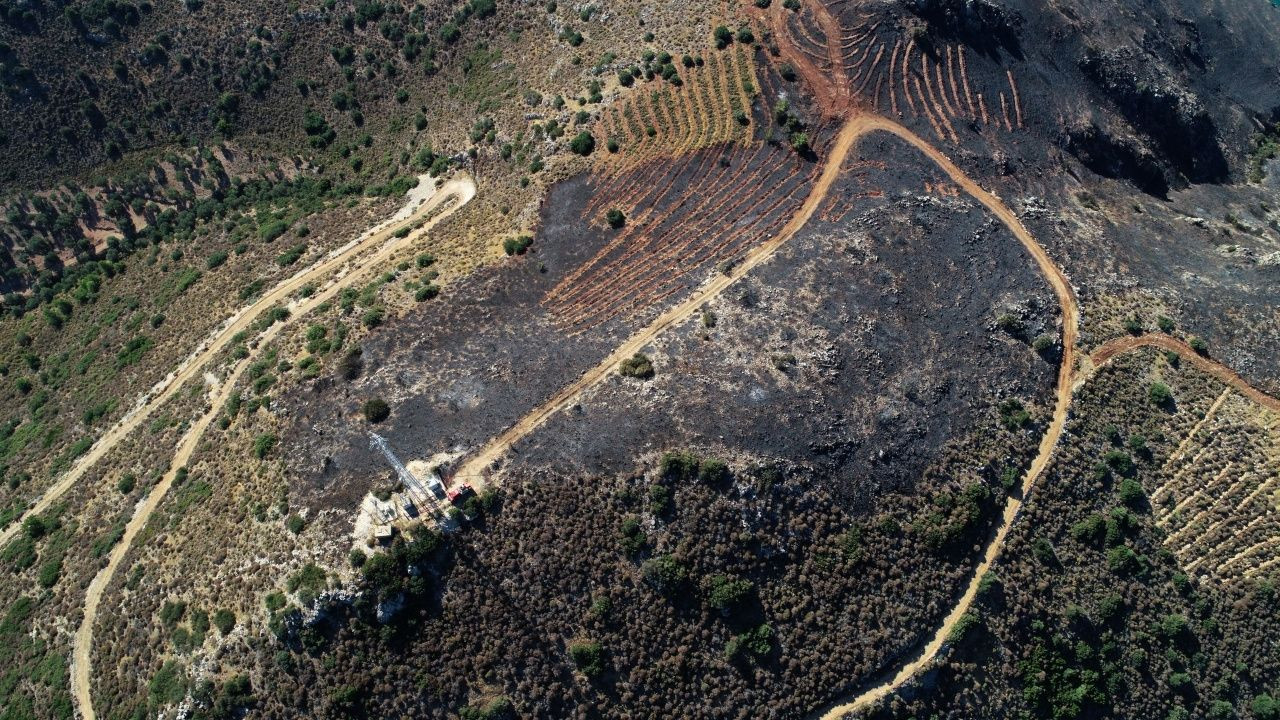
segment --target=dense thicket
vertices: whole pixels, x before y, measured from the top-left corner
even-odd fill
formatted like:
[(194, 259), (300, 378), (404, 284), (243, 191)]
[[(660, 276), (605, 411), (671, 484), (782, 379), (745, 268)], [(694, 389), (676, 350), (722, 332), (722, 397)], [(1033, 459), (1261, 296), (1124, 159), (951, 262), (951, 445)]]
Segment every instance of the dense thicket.
[(264, 674), (257, 711), (268, 717), (290, 717), (300, 711), (318, 717), (413, 715), (443, 717), (464, 710), (482, 715), (491, 702), (527, 717), (623, 717), (638, 711), (693, 718), (798, 714), (879, 671), (912, 649), (945, 611), (1003, 501), (994, 482), (932, 473), (919, 494), (884, 496), (876, 508), (850, 516), (829, 500), (813, 477), (767, 463), (732, 471), (723, 461), (673, 452), (642, 476), (590, 479), (534, 475), (512, 481), (472, 528), (420, 553), (422, 539), (361, 560), (365, 590), (354, 604), (333, 606), (317, 620), (262, 646), (255, 660)]
[[(1167, 366), (1153, 353), (1141, 353), (1117, 362), (1078, 393), (1074, 418), (1053, 467), (1025, 507), (992, 578), (981, 596), (975, 622), (947, 656), (929, 689), (910, 687), (871, 718), (1170, 718), (1275, 718), (1280, 667), (1272, 644), (1280, 609), (1273, 576), (1231, 581), (1184, 572), (1155, 522), (1147, 495), (1158, 487), (1165, 462), (1222, 388), (1196, 371)], [(1154, 405), (1148, 396), (1153, 371), (1163, 372), (1174, 397), (1173, 404)]]

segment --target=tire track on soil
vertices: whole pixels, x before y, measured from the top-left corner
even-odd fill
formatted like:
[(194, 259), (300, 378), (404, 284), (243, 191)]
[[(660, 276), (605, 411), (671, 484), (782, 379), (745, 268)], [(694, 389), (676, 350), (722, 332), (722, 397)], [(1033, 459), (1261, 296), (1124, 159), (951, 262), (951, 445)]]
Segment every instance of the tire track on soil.
[(74, 486), (86, 473), (167, 401), (174, 396), (183, 384), (201, 375), (201, 369), (230, 345), (233, 337), (239, 332), (245, 330), (266, 311), (307, 284), (339, 271), (344, 264), (372, 245), (391, 239), (395, 229), (416, 221), (435, 208), (436, 204), (423, 201), (427, 196), (421, 191), (431, 187), (431, 179), (425, 175), (419, 177), (419, 187), (409, 193), (410, 202), (390, 219), (375, 226), (356, 239), (331, 252), (321, 261), (282, 281), (255, 301), (241, 308), (202, 342), (200, 346), (166, 377), (151, 387), (134, 407), (96, 441), (87, 452), (75, 461), (70, 469), (45, 491), (38, 500), (0, 532), (0, 546), (9, 542), (19, 530), (25, 518), (43, 512)]
[[(137, 534), (144, 528), (172, 485), (178, 469), (186, 465), (201, 442), (204, 432), (218, 415), (236, 388), (237, 381), (256, 357), (280, 331), (361, 278), (400, 250), (416, 241), (431, 228), (463, 206), (475, 195), (475, 184), (469, 177), (444, 183), (412, 215), (419, 218), (438, 208), (448, 200), (456, 199), (454, 204), (424, 224), (422, 228), (383, 246), (347, 273), (297, 306), (289, 321), (273, 324), (259, 335), (256, 347), (248, 356), (240, 360), (221, 383), (213, 389), (208, 409), (184, 435), (167, 472), (136, 508), (121, 538), (112, 549), (108, 561), (93, 578), (86, 592), (83, 617), (74, 637), (71, 665), (71, 681), (72, 691), (81, 720), (96, 720), (91, 694), (91, 655), (94, 626), (104, 592), (130, 549)], [(343, 255), (289, 279), (270, 294), (271, 298), (286, 295), (301, 285), (326, 275), (350, 257)], [(373, 242), (390, 238), (395, 231), (389, 226), (386, 230), (376, 232), (367, 239)], [(260, 309), (243, 319), (245, 327), (260, 313)], [(203, 363), (191, 366), (190, 373), (198, 373)], [(390, 225), (399, 228), (404, 223), (393, 221)], [(261, 311), (272, 306), (272, 302), (262, 306)], [(353, 250), (367, 244), (362, 240)]]

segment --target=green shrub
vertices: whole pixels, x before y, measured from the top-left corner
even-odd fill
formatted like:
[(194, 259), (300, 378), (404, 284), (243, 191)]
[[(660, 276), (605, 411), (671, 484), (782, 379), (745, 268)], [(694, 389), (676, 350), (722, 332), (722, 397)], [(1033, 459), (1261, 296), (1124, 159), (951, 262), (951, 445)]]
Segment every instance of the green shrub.
[(1092, 545), (1101, 540), (1106, 532), (1106, 520), (1103, 516), (1095, 514), (1072, 525), (1070, 532), (1073, 539), (1079, 543)]
[(327, 582), (327, 576), (323, 569), (313, 563), (308, 563), (288, 579), (286, 586), (289, 592), (308, 591), (312, 593), (317, 593), (325, 589)]
[(60, 556), (50, 559), (41, 565), (37, 578), (38, 584), (43, 588), (50, 588), (57, 584), (60, 577), (62, 569), (62, 559)]
[(622, 376), (632, 378), (646, 380), (654, 377), (655, 373), (654, 368), (649, 358), (641, 353), (637, 353), (633, 357), (621, 362), (619, 366), (619, 372)]
[(1030, 421), (1030, 414), (1019, 400), (1011, 398), (1002, 401), (998, 407), (999, 414), (1002, 424), (1008, 429), (1012, 431), (1023, 427)]
[(953, 644), (957, 644), (963, 641), (968, 634), (975, 628), (982, 623), (979, 617), (974, 611), (964, 612), (948, 634), (947, 641)]
[(1140, 483), (1133, 479), (1126, 478), (1120, 483), (1119, 494), (1122, 503), (1137, 510), (1146, 504), (1146, 495)]
[(616, 229), (622, 227), (625, 223), (626, 219), (622, 211), (616, 208), (614, 208), (607, 211), (605, 218), (608, 225), (611, 227)]
[(629, 515), (622, 521), (620, 541), (624, 555), (633, 556), (639, 554), (645, 547), (648, 539), (642, 529), (638, 518), (633, 515)]
[(289, 227), (288, 223), (281, 220), (276, 220), (263, 225), (259, 230), (259, 236), (262, 241), (267, 242), (271, 242), (285, 234)]
[(1107, 466), (1118, 474), (1124, 476), (1132, 475), (1136, 468), (1130, 455), (1122, 450), (1117, 449), (1113, 449), (1104, 454), (1103, 460)]
[(434, 284), (428, 284), (421, 287), (416, 291), (414, 296), (416, 301), (421, 302), (436, 298), (440, 293), (440, 287)]
[(22, 526), (23, 533), (28, 539), (37, 540), (43, 537), (53, 529), (53, 523), (38, 515), (32, 515), (25, 519)]
[(725, 26), (721, 25), (716, 27), (713, 31), (714, 42), (717, 49), (723, 49), (729, 45), (733, 40), (733, 33)]
[(299, 534), (304, 529), (306, 524), (304, 519), (299, 515), (291, 513), (286, 520), (286, 528), (293, 534)]
[(1255, 696), (1249, 704), (1249, 712), (1258, 720), (1280, 720), (1280, 701), (1278, 701), (1270, 695), (1265, 693)]
[(1017, 316), (1011, 313), (1003, 313), (997, 317), (996, 324), (998, 328), (1007, 333), (1014, 336), (1020, 336), (1024, 330), (1022, 322)]
[(840, 548), (844, 557), (851, 562), (857, 562), (861, 561), (864, 555), (863, 538), (863, 530), (861, 526), (857, 525), (853, 525), (846, 530), (841, 536), (840, 541)]
[(533, 241), (533, 237), (528, 235), (521, 235), (513, 238), (506, 238), (503, 243), (504, 252), (509, 256), (524, 254)]
[(1154, 382), (1149, 386), (1148, 393), (1148, 397), (1151, 403), (1158, 406), (1164, 406), (1171, 402), (1173, 398), (1170, 388), (1165, 383), (1159, 382)]
[(134, 488), (136, 483), (136, 479), (134, 475), (130, 473), (125, 473), (119, 480), (117, 484), (118, 490), (123, 494), (129, 494)]
[(1138, 571), (1142, 565), (1141, 560), (1137, 554), (1126, 546), (1122, 545), (1111, 549), (1107, 554), (1108, 568), (1114, 573), (1121, 575), (1131, 575)]
[(152, 678), (148, 686), (149, 696), (156, 704), (174, 704), (180, 702), (187, 694), (185, 670), (178, 662), (171, 660), (165, 662)]
[(650, 487), (648, 492), (649, 500), (649, 511), (656, 516), (662, 516), (668, 513), (672, 505), (671, 496), (671, 492), (666, 486), (659, 484), (655, 484)]
[(773, 642), (773, 632), (771, 627), (765, 623), (755, 628), (735, 636), (726, 644), (725, 655), (729, 660), (740, 660), (752, 658), (760, 659), (769, 655), (772, 650)]
[(719, 485), (726, 482), (730, 479), (731, 475), (728, 465), (723, 461), (716, 458), (709, 458), (701, 461), (698, 473), (698, 480), (704, 484), (715, 485)]
[(702, 590), (708, 605), (722, 613), (726, 614), (743, 603), (756, 588), (751, 581), (722, 574), (716, 574), (703, 579)]
[(570, 143), (570, 148), (572, 152), (582, 156), (588, 156), (595, 150), (595, 140), (592, 134), (586, 131), (582, 131), (576, 135)]
[(700, 459), (690, 451), (673, 451), (665, 453), (660, 460), (659, 471), (660, 476), (666, 480), (677, 481), (691, 480), (697, 477), (700, 465)]
[(263, 459), (275, 446), (277, 442), (277, 438), (274, 434), (268, 433), (263, 433), (256, 436), (253, 446), (253, 453), (256, 458)]
[(665, 554), (645, 561), (641, 567), (642, 577), (658, 592), (665, 595), (673, 595), (683, 584), (687, 578), (688, 572), (684, 565), (678, 561), (670, 554)]
[(371, 398), (364, 403), (362, 411), (366, 420), (372, 423), (378, 423), (388, 418), (390, 414), (390, 409), (386, 402), (380, 398)]
[(182, 619), (186, 615), (187, 604), (183, 601), (166, 600), (159, 612), (159, 618), (166, 629), (172, 630)]
[(17, 538), (4, 547), (0, 555), (0, 560), (9, 565), (14, 572), (20, 572), (33, 566), (37, 560), (37, 555), (34, 541), (29, 537), (24, 536)]
[(137, 363), (141, 359), (142, 355), (154, 346), (154, 341), (146, 336), (137, 336), (128, 341), (122, 349), (117, 355), (115, 362), (115, 368), (118, 370)]
[(598, 641), (585, 641), (571, 644), (569, 650), (569, 654), (575, 665), (583, 674), (590, 678), (598, 677), (605, 670), (603, 649)]
[(215, 612), (212, 618), (212, 625), (224, 636), (231, 632), (236, 623), (236, 616), (231, 610), (223, 608)]
[(308, 246), (305, 242), (291, 247), (280, 254), (277, 258), (277, 263), (282, 267), (286, 267), (295, 263), (299, 260), (306, 251)]
[(268, 611), (273, 613), (283, 608), (286, 603), (286, 599), (283, 593), (276, 591), (267, 595), (264, 600), (265, 606)]

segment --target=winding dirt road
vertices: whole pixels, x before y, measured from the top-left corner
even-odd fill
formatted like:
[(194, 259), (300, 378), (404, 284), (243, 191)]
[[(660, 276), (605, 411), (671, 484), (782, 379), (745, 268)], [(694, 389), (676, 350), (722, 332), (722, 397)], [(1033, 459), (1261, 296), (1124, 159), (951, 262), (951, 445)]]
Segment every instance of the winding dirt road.
[[(83, 477), (86, 473), (167, 401), (188, 381), (201, 375), (204, 367), (230, 345), (233, 337), (247, 328), (266, 311), (295, 293), (309, 283), (327, 279), (370, 246), (392, 239), (396, 229), (420, 219), (434, 210), (438, 202), (426, 202), (428, 197), (441, 198), (441, 192), (459, 192), (458, 188), (433, 192), (432, 179), (425, 175), (419, 177), (419, 185), (410, 192), (405, 206), (392, 217), (330, 253), (323, 259), (283, 281), (253, 302), (243, 307), (215, 330), (170, 374), (158, 382), (114, 425), (110, 428), (23, 514), (0, 532), (0, 547), (16, 535), (26, 517), (44, 512)], [(408, 245), (410, 238), (396, 239), (398, 246)], [(471, 186), (467, 192), (474, 196), (474, 184), (466, 180)]]
[[(397, 216), (368, 233), (346, 250), (284, 282), (252, 307), (252, 312), (242, 311), (211, 346), (224, 347), (234, 333), (248, 326), (262, 312), (309, 282), (332, 279), (328, 286), (292, 307), (291, 321), (273, 324), (258, 336), (258, 343), (248, 356), (240, 360), (222, 381), (213, 388), (208, 408), (183, 436), (167, 472), (136, 508), (119, 542), (113, 547), (107, 563), (93, 578), (86, 593), (83, 618), (74, 638), (71, 674), (72, 692), (82, 720), (96, 720), (91, 697), (91, 652), (94, 627), (103, 594), (138, 534), (145, 526), (172, 486), (178, 469), (186, 465), (199, 445), (205, 431), (225, 406), (236, 387), (237, 381), (261, 351), (291, 322), (313, 310), (320, 304), (333, 299), (340, 291), (367, 276), (397, 252), (417, 241), (423, 234), (471, 200), (477, 188), (471, 178), (463, 177), (445, 183), (428, 196), (402, 220)], [(429, 220), (419, 229), (402, 238), (394, 238), (395, 228), (429, 215), (450, 200), (454, 204)], [(333, 276), (354, 253), (378, 242), (385, 244), (347, 271)], [(189, 360), (175, 376), (182, 378), (196, 377), (204, 362), (192, 365)], [(218, 351), (211, 347), (199, 355), (210, 360)], [(179, 380), (173, 384), (170, 394), (183, 382)], [(141, 421), (135, 417), (133, 427)]]
[(944, 155), (918, 136), (898, 124), (886, 120), (883, 129), (900, 137), (935, 162), (959, 187), (985, 207), (1006, 226), (1030, 254), (1057, 297), (1062, 313), (1062, 357), (1059, 369), (1052, 417), (1039, 445), (1037, 454), (1023, 478), (1020, 496), (1009, 498), (1003, 511), (1001, 523), (985, 549), (981, 562), (976, 566), (962, 595), (924, 646), (907, 662), (897, 670), (845, 700), (837, 702), (819, 713), (823, 720), (834, 720), (850, 712), (866, 708), (899, 688), (930, 664), (942, 649), (959, 620), (973, 605), (981, 581), (996, 561), (1025, 498), (1048, 466), (1068, 417), (1073, 391), (1072, 380), (1077, 354), (1079, 307), (1071, 286), (1063, 273), (1015, 215), (999, 198), (983, 189), (968, 177)]
[[(902, 139), (934, 162), (952, 181), (994, 215), (1022, 244), (1054, 291), (1062, 311), (1062, 359), (1058, 375), (1053, 414), (1035, 457), (1022, 482), (1022, 496), (1027, 494), (1048, 465), (1067, 420), (1072, 394), (1072, 374), (1076, 361), (1079, 308), (1069, 281), (1043, 248), (1002, 201), (969, 178), (949, 158), (907, 128), (886, 118), (855, 111), (844, 123), (824, 161), (824, 169), (800, 209), (775, 237), (752, 250), (729, 275), (718, 275), (688, 298), (627, 339), (610, 355), (470, 456), (460, 467), (453, 480), (482, 478), (484, 473), (515, 444), (571, 404), (588, 389), (605, 380), (620, 362), (642, 349), (664, 331), (692, 316), (706, 303), (771, 256), (809, 221), (839, 176), (847, 156), (862, 136), (880, 130)], [(937, 655), (957, 622), (972, 606), (980, 582), (998, 556), (1006, 536), (1021, 508), (1022, 498), (1010, 498), (1004, 509), (1001, 522), (961, 597), (926, 644), (900, 669), (845, 701), (830, 706), (821, 715), (826, 720), (866, 707), (891, 693), (928, 665)]]
[(1216, 378), (1256, 403), (1276, 412), (1280, 412), (1280, 400), (1264, 393), (1251, 385), (1232, 369), (1217, 361), (1198, 353), (1186, 342), (1163, 333), (1153, 333), (1138, 336), (1118, 338), (1105, 343), (1089, 355), (1089, 367), (1083, 369), (1077, 382), (1083, 381), (1095, 371), (1117, 356), (1139, 348), (1152, 347), (1174, 352), (1200, 370)]

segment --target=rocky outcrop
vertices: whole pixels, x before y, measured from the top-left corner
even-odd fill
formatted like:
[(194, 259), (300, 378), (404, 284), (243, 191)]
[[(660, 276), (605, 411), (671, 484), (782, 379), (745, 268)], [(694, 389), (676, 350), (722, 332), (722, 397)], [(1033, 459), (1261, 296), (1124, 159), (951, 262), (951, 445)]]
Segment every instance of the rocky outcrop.
[(1167, 196), (1170, 186), (1166, 169), (1149, 150), (1133, 140), (1116, 137), (1093, 123), (1084, 127), (1068, 131), (1060, 141), (1064, 148), (1078, 159), (1085, 167), (1101, 176), (1129, 181), (1146, 193), (1163, 198)]
[(1017, 56), (1022, 56), (1017, 33), (1023, 21), (1021, 15), (1013, 10), (989, 0), (903, 0), (908, 10), (928, 23), (930, 33), (939, 37), (959, 40), (979, 51), (989, 53), (999, 49)]
[(1187, 183), (1223, 182), (1229, 179), (1228, 165), (1219, 141), (1217, 126), (1197, 95), (1175, 80), (1163, 66), (1134, 48), (1125, 48), (1102, 53), (1089, 53), (1080, 63), (1081, 70), (1103, 93), (1132, 127), (1147, 137), (1165, 165), (1168, 185), (1181, 186)]

